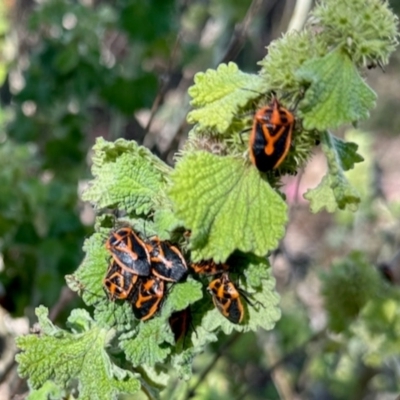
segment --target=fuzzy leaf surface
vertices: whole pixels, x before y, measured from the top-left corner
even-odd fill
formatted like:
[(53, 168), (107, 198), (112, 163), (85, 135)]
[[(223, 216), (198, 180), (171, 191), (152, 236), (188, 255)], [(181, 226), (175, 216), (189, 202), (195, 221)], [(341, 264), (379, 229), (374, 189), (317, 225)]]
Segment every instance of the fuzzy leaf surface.
[(205, 73), (201, 72), (196, 74), (194, 79), (195, 85), (188, 90), (192, 98), (191, 105), (197, 108), (188, 114), (187, 121), (192, 124), (198, 123), (201, 129), (205, 130), (210, 129), (216, 130), (220, 134), (224, 133), (228, 128), (232, 122), (233, 118), (237, 115), (240, 108), (245, 106), (250, 100), (255, 99), (267, 91), (267, 87), (265, 81), (258, 75), (244, 73), (238, 69), (237, 65), (232, 62), (228, 64), (221, 64), (216, 71), (209, 69)]
[(174, 285), (170, 291), (162, 307), (161, 315), (150, 320), (139, 324), (139, 333), (133, 337), (129, 334), (121, 336), (121, 347), (134, 366), (139, 366), (145, 364), (152, 366), (157, 363), (164, 361), (166, 357), (170, 354), (171, 348), (165, 343), (174, 344), (174, 340), (168, 322), (168, 318), (172, 312), (182, 310), (186, 308), (191, 304), (202, 298), (202, 287), (201, 283), (194, 280), (187, 280), (189, 281)]
[[(119, 393), (134, 394), (140, 389), (140, 382), (128, 371), (124, 371), (116, 376), (111, 362), (105, 350), (110, 339), (109, 332), (94, 325), (93, 321), (85, 310), (75, 310), (74, 314), (68, 320), (69, 324), (89, 328), (73, 334), (61, 329), (51, 335), (30, 335), (22, 336), (17, 339), (17, 344), (22, 352), (16, 357), (19, 364), (18, 371), (21, 377), (27, 377), (32, 388), (38, 389), (51, 379), (63, 389), (74, 379), (78, 379), (79, 385), (80, 399), (86, 400), (93, 399), (105, 400), (116, 399)], [(40, 320), (44, 321), (46, 309), (42, 307), (37, 311), (40, 316)], [(85, 324), (81, 324), (83, 320), (87, 320)]]
[(105, 208), (115, 208), (136, 214), (148, 214), (152, 208), (157, 197), (166, 180), (165, 176), (169, 169), (162, 161), (153, 156), (149, 150), (138, 145), (133, 141), (127, 141), (120, 139), (113, 143), (108, 142), (100, 137), (93, 148), (94, 152), (92, 171), (94, 178), (89, 187), (83, 194), (83, 200), (92, 202), (98, 209)]
[(173, 184), (169, 194), (174, 203), (176, 215), (183, 220), (185, 227), (191, 230), (191, 237), (192, 257), (193, 261), (204, 259), (213, 259), (217, 262), (224, 262), (231, 253), (237, 249), (243, 252), (251, 252), (262, 257), (271, 249), (275, 248), (283, 235), (287, 218), (287, 208), (285, 203), (279, 195), (261, 177), (257, 170), (253, 167), (246, 167), (241, 160), (228, 157), (220, 157), (204, 152), (199, 152), (185, 157), (178, 163), (174, 172), (171, 176)]
[(321, 140), (322, 148), (327, 158), (328, 168), (328, 172), (318, 187), (308, 190), (304, 196), (310, 203), (311, 212), (316, 213), (324, 207), (331, 213), (338, 209), (348, 209), (352, 211), (356, 210), (361, 199), (357, 191), (348, 181), (343, 172), (354, 167), (354, 164), (363, 161), (362, 157), (356, 153), (358, 146), (353, 143), (347, 143), (335, 137), (328, 132), (324, 132), (321, 136)]
[(41, 400), (45, 399), (54, 400), (61, 400), (66, 398), (66, 394), (65, 391), (60, 389), (55, 383), (51, 381), (46, 381), (40, 389), (30, 391), (29, 395), (26, 400)]
[(299, 103), (299, 116), (303, 118), (302, 122), (303, 126), (306, 130), (316, 129), (322, 131), (328, 129), (333, 129), (347, 123), (351, 123), (368, 118), (370, 109), (374, 107), (376, 98), (376, 94), (364, 81), (360, 76), (357, 70), (348, 56), (342, 52), (337, 50), (330, 53), (323, 57), (312, 59), (304, 63), (297, 73), (298, 78), (310, 84), (305, 94), (305, 98)]
[(201, 299), (203, 296), (202, 288), (202, 284), (194, 279), (188, 278), (188, 281), (174, 285), (171, 289), (166, 301), (163, 307), (162, 314), (163, 318), (168, 318), (172, 312), (184, 310), (190, 305)]
[(127, 359), (132, 363), (134, 367), (146, 364), (149, 366), (153, 366), (157, 363), (162, 363), (171, 351), (170, 346), (160, 346), (165, 343), (173, 344), (174, 340), (172, 334), (165, 321), (159, 317), (152, 318), (153, 319), (140, 323), (138, 327), (138, 333), (133, 337), (130, 335), (122, 335), (119, 345), (121, 349), (125, 352)]

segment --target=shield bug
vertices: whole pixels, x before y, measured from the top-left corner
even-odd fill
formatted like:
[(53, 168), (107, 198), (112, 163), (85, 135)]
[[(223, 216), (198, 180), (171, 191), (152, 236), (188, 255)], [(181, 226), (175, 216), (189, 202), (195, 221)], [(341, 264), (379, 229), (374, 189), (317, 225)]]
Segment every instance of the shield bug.
[(123, 270), (142, 276), (148, 276), (150, 273), (150, 256), (145, 244), (133, 230), (129, 227), (124, 227), (112, 232), (105, 245), (107, 249), (111, 254), (114, 260), (119, 266)]
[(131, 301), (133, 311), (136, 317), (144, 321), (155, 315), (159, 308), (164, 297), (165, 289), (165, 282), (157, 276), (151, 276), (149, 277), (143, 277), (139, 278), (137, 289), (133, 293)]
[(112, 261), (103, 281), (103, 285), (110, 300), (124, 300), (131, 296), (133, 292), (136, 283), (138, 279), (138, 275), (134, 274), (130, 272), (125, 269), (121, 269), (114, 259)]
[(191, 320), (191, 316), (190, 307), (185, 309), (177, 312), (172, 313), (169, 319), (169, 323), (175, 339), (175, 342), (178, 342), (181, 338), (185, 337), (188, 331)]
[(244, 310), (241, 300), (239, 291), (230, 279), (227, 273), (223, 273), (222, 275), (211, 282), (210, 283), (207, 289), (212, 296), (213, 302), (215, 306), (221, 313), (224, 316), (233, 323), (238, 324), (243, 320)]
[(256, 112), (253, 120), (253, 124), (249, 140), (250, 161), (262, 172), (266, 172), (278, 168), (287, 156), (292, 140), (292, 135), (295, 123), (295, 119), (293, 114), (279, 103), (275, 96), (267, 106), (261, 108)]
[(156, 236), (150, 239), (147, 245), (150, 255), (152, 270), (153, 274), (164, 280), (172, 282), (179, 282), (187, 273), (187, 267), (186, 262), (178, 248), (165, 241), (161, 241)]
[(221, 264), (217, 264), (212, 260), (205, 260), (198, 263), (191, 263), (190, 266), (194, 271), (194, 272), (198, 274), (209, 275), (216, 275), (220, 273), (225, 272), (229, 270), (229, 266), (225, 263)]

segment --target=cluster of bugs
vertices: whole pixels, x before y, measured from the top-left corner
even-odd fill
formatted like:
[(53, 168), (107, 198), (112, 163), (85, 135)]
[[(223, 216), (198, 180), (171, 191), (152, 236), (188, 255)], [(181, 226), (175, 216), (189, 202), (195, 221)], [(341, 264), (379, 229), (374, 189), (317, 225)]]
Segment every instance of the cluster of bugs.
[[(130, 302), (134, 315), (143, 322), (154, 316), (160, 308), (168, 292), (167, 284), (180, 282), (186, 277), (188, 270), (186, 262), (180, 250), (168, 241), (161, 241), (157, 236), (143, 241), (131, 227), (121, 227), (111, 233), (105, 245), (111, 257), (110, 263), (103, 281), (103, 285), (109, 299), (113, 301), (118, 300), (124, 300)], [(221, 314), (234, 323), (239, 324), (243, 319), (244, 311), (241, 299), (241, 295), (248, 301), (243, 291), (237, 288), (235, 284), (229, 278), (227, 264), (217, 264), (211, 260), (190, 264), (191, 269), (197, 274), (214, 277), (207, 289), (211, 296), (214, 304)], [(170, 325), (177, 341), (187, 329), (190, 322), (190, 309), (171, 314)]]
[[(145, 321), (153, 317), (159, 310), (168, 292), (168, 284), (174, 284), (184, 280), (188, 272), (188, 266), (179, 248), (167, 241), (162, 241), (156, 236), (143, 241), (136, 232), (130, 227), (125, 226), (113, 231), (108, 238), (105, 245), (111, 257), (109, 266), (103, 281), (103, 285), (109, 299), (113, 301), (118, 300), (128, 301), (136, 318)], [(249, 139), (250, 160), (262, 173), (278, 168), (286, 158), (290, 148), (295, 121), (293, 114), (279, 103), (274, 96), (268, 105), (259, 109), (255, 114), (251, 133)], [(223, 316), (233, 323), (238, 324), (242, 322), (244, 315), (243, 298), (252, 305), (244, 291), (238, 288), (229, 276), (229, 266), (225, 264), (217, 264), (211, 260), (188, 264), (195, 274), (211, 277), (207, 289), (215, 306)], [(191, 317), (190, 308), (172, 314), (169, 321), (176, 340), (180, 339), (188, 329)]]
[(123, 227), (111, 233), (105, 245), (111, 256), (111, 261), (103, 282), (106, 291), (110, 300), (126, 300), (131, 303), (133, 312), (136, 317), (144, 321), (152, 317), (158, 310), (166, 293), (166, 282), (177, 282), (183, 279), (187, 273), (187, 265), (179, 249), (166, 241), (161, 241), (158, 237), (153, 237), (144, 242), (130, 227)]

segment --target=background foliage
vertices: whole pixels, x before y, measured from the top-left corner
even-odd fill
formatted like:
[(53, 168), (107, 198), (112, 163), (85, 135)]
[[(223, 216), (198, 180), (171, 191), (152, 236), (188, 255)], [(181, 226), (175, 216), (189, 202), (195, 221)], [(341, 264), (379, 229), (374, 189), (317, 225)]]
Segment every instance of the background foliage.
[[(41, 308), (38, 315), (47, 334), (63, 338), (66, 348), (76, 345), (62, 329), (66, 324), (85, 339), (80, 342), (83, 352), (92, 339), (91, 317), (85, 313), (66, 316), (79, 300), (65, 303), (64, 276), (74, 271), (81, 261), (83, 240), (92, 232), (93, 215), (77, 196), (89, 175), (88, 154), (95, 137), (135, 139), (172, 165), (172, 156), (186, 139), (188, 129), (185, 120), (189, 105), (186, 93), (195, 72), (217, 67), (220, 62), (234, 60), (245, 72), (256, 72), (256, 62), (265, 55), (264, 47), (286, 29), (294, 6), (293, 2), (224, 2), (128, 1), (86, 3), (50, 0), (41, 4), (4, 2), (1, 6), (0, 32), (3, 55), (0, 61), (2, 131), (0, 135), (0, 252), (3, 260), (0, 275), (0, 303), (13, 317), (26, 316), (34, 323), (33, 309), (41, 304), (51, 309), (50, 317), (60, 328), (53, 326)], [(340, 399), (374, 397), (400, 392), (398, 370), (399, 354), (398, 289), (385, 283), (373, 267), (384, 261), (395, 271), (397, 259), (392, 257), (400, 247), (398, 172), (398, 117), (395, 106), (399, 91), (397, 86), (399, 57), (397, 52), (383, 75), (379, 68), (365, 73), (378, 95), (378, 105), (369, 122), (362, 126), (363, 131), (337, 132), (341, 136), (358, 143), (366, 162), (346, 176), (362, 195), (358, 213), (343, 212), (314, 216), (308, 212), (309, 205), (300, 200), (295, 191), (303, 192), (313, 184), (312, 174), (321, 169), (318, 153), (303, 175), (301, 184), (296, 178), (285, 181), (287, 201), (290, 209), (288, 231), (279, 251), (271, 258), (281, 297), (282, 317), (274, 331), (223, 336), (194, 361), (194, 376), (186, 389), (200, 398), (328, 398)], [(25, 383), (16, 380), (12, 364), (0, 374), (3, 384), (14, 393), (26, 392)], [(64, 394), (47, 382), (36, 396), (52, 393), (58, 399)], [(173, 378), (163, 395), (173, 399), (174, 383)], [(241, 36), (247, 13), (251, 15), (251, 24)], [(204, 378), (199, 374), (209, 365), (214, 366)], [(117, 389), (111, 386), (98, 389), (107, 394)], [(109, 340), (99, 330), (95, 340)], [(132, 376), (124, 376), (126, 384), (134, 385)], [(65, 365), (66, 373), (73, 373), (73, 366)], [(112, 371), (120, 382), (122, 371)], [(396, 1), (391, 1), (394, 11), (400, 8)], [(103, 357), (96, 352), (91, 363)], [(88, 375), (88, 389), (95, 378)], [(358, 62), (363, 63), (363, 53), (359, 51)], [(319, 121), (306, 121), (312, 128)], [(313, 80), (302, 71), (304, 80)]]

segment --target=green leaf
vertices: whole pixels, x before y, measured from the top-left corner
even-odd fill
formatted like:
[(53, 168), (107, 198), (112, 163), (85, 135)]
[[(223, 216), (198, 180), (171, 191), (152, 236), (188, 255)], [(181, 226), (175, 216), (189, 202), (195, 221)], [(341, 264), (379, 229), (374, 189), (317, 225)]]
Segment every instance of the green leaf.
[(304, 63), (297, 73), (297, 77), (310, 84), (305, 94), (305, 98), (299, 103), (299, 116), (303, 118), (302, 123), (305, 129), (310, 130), (315, 129), (320, 130), (333, 129), (343, 124), (356, 122), (369, 116), (369, 110), (375, 106), (376, 95), (360, 76), (350, 58), (344, 53), (340, 51), (334, 51), (321, 58), (314, 58)]
[(169, 168), (151, 153), (148, 149), (138, 146), (136, 142), (120, 139), (113, 143), (108, 142), (100, 137), (93, 148), (94, 152), (92, 172), (95, 178), (82, 196), (83, 200), (89, 201), (95, 204), (96, 208), (116, 208), (120, 210), (125, 210), (129, 213), (142, 214), (148, 214), (152, 208), (165, 182)]
[[(76, 378), (79, 382), (80, 399), (86, 400), (95, 399), (103, 400), (116, 399), (119, 393), (135, 394), (140, 388), (140, 384), (130, 371), (119, 371), (117, 376), (114, 368), (105, 350), (110, 340), (109, 331), (95, 326), (85, 310), (76, 310), (68, 322), (76, 326), (77, 320), (86, 321), (82, 328), (86, 327), (82, 332), (73, 334), (60, 329), (52, 335), (28, 335), (17, 338), (17, 345), (21, 350), (16, 359), (19, 364), (18, 372), (21, 377), (28, 378), (29, 385), (34, 389), (38, 389), (51, 380), (64, 389)], [(44, 322), (43, 307), (40, 311), (40, 321)]]
[[(27, 396), (27, 400), (41, 400), (45, 399), (52, 400), (61, 400), (66, 398), (66, 394), (64, 390), (60, 389), (55, 383), (51, 381), (46, 381), (40, 389), (31, 391), (28, 397)], [(71, 396), (71, 400), (74, 398), (72, 397)]]
[(71, 290), (78, 292), (80, 294), (87, 305), (93, 305), (97, 303), (100, 298), (104, 297), (104, 291), (102, 286), (102, 282), (108, 268), (108, 264), (109, 256), (104, 245), (107, 236), (101, 233), (94, 233), (91, 237), (85, 240), (83, 248), (86, 254), (86, 255), (82, 263), (73, 275), (67, 275), (66, 277), (67, 283)]
[[(249, 305), (242, 295), (241, 300), (244, 307), (245, 316), (241, 324), (233, 324), (226, 318), (215, 308), (206, 313), (202, 322), (202, 326), (209, 331), (214, 331), (220, 328), (225, 334), (231, 334), (234, 330), (242, 332), (255, 331), (259, 328), (267, 330), (271, 330), (280, 318), (281, 312), (278, 306), (280, 298), (275, 289), (275, 281), (269, 268), (265, 268), (265, 264), (258, 267), (263, 268), (264, 276), (262, 280), (262, 285), (256, 290), (246, 285), (245, 281), (242, 279), (238, 285), (240, 289), (244, 289), (248, 294), (249, 299), (254, 305)], [(210, 295), (210, 302), (212, 300)]]
[(184, 225), (176, 216), (173, 212), (172, 206), (167, 208), (165, 203), (162, 208), (156, 210), (154, 214), (154, 228), (157, 233), (157, 236), (162, 240), (167, 240), (171, 239), (171, 232), (175, 229)]
[(311, 212), (316, 213), (324, 207), (331, 213), (338, 209), (348, 209), (352, 211), (357, 210), (360, 197), (356, 189), (349, 183), (343, 172), (353, 168), (355, 163), (363, 161), (363, 157), (356, 153), (358, 146), (353, 143), (347, 143), (335, 137), (328, 132), (321, 133), (322, 148), (327, 158), (328, 166), (328, 172), (317, 188), (308, 190), (304, 196), (310, 203)]
[(189, 277), (187, 281), (185, 282), (173, 285), (165, 303), (162, 310), (162, 315), (165, 319), (169, 317), (172, 312), (183, 310), (203, 297), (202, 287), (201, 283)]
[(196, 74), (194, 79), (195, 85), (188, 90), (192, 98), (191, 105), (198, 108), (189, 113), (187, 117), (187, 121), (192, 124), (198, 123), (203, 130), (214, 129), (220, 134), (224, 133), (230, 125), (240, 109), (246, 105), (249, 101), (257, 98), (268, 90), (264, 80), (257, 75), (243, 73), (238, 69), (237, 65), (231, 62), (227, 65), (222, 63), (217, 70), (208, 70), (204, 73), (201, 72)]
[(124, 351), (127, 357), (133, 365), (138, 366), (146, 364), (152, 366), (157, 363), (164, 361), (171, 351), (170, 346), (166, 346), (166, 343), (174, 344), (173, 336), (169, 326), (168, 319), (172, 312), (182, 310), (203, 297), (202, 287), (201, 283), (192, 279), (188, 278), (188, 281), (173, 285), (162, 307), (160, 315), (148, 321), (143, 322), (139, 324), (138, 328), (139, 334), (135, 332), (121, 335), (121, 339), (120, 346)]
[(171, 330), (165, 321), (160, 317), (155, 317), (153, 319), (140, 323), (138, 327), (138, 333), (134, 332), (130, 334), (121, 335), (119, 346), (125, 353), (128, 360), (132, 363), (134, 367), (146, 364), (153, 367), (156, 363), (160, 363), (164, 361), (166, 357), (170, 354), (171, 350), (170, 346), (166, 346), (165, 343), (174, 344), (174, 339)]
[(198, 152), (194, 154), (189, 154), (179, 161), (174, 172), (171, 176), (173, 183), (169, 193), (175, 205), (175, 213), (184, 223), (186, 228), (191, 230), (192, 260), (213, 259), (217, 262), (224, 262), (233, 251), (251, 252), (262, 257), (271, 249), (275, 248), (284, 233), (284, 227), (287, 220), (286, 205), (280, 196), (274, 191), (253, 166), (245, 167), (243, 161), (229, 157), (220, 157), (204, 152)]
[(359, 163), (364, 161), (364, 159), (361, 155), (357, 153), (358, 147), (357, 143), (346, 142), (339, 138), (331, 134), (323, 136), (322, 148), (325, 153), (329, 152), (333, 150), (335, 153), (336, 159), (338, 163), (343, 171), (347, 171), (353, 168), (355, 163)]

